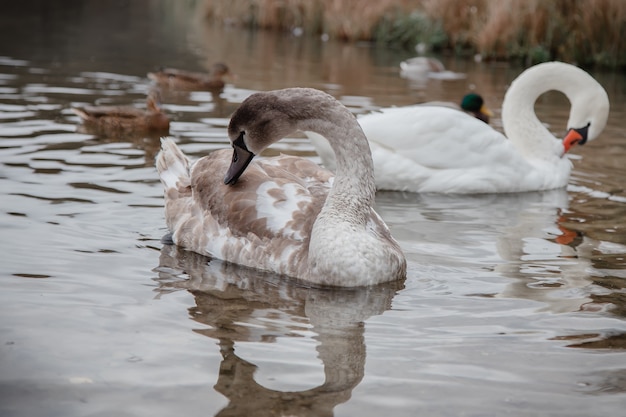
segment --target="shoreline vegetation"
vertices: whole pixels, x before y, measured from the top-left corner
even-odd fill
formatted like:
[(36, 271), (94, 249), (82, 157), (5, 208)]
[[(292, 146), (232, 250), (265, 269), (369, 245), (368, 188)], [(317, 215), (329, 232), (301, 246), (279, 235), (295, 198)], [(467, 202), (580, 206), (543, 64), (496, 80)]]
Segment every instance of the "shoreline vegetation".
[(211, 21), (254, 29), (278, 30), (300, 35), (339, 39), (348, 42), (367, 41), (391, 47), (475, 57), (485, 60), (521, 61), (527, 65), (555, 59), (587, 66), (614, 68), (626, 68), (626, 0), (380, 0), (376, 1), (362, 0), (204, 0), (202, 5), (205, 18)]

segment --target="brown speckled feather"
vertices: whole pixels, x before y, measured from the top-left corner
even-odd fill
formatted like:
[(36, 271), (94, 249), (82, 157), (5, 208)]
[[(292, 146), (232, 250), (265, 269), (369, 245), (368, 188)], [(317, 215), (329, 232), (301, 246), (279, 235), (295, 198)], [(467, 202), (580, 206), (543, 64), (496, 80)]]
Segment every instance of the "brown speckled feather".
[(332, 174), (306, 159), (284, 155), (266, 160), (253, 161), (236, 185), (225, 185), (222, 178), (230, 163), (232, 151), (224, 149), (212, 152), (192, 165), (190, 171), (190, 185), (179, 181), (175, 187), (166, 187), (166, 221), (170, 230), (174, 231), (174, 241), (179, 245), (190, 248), (202, 248), (203, 254), (254, 266), (262, 259), (267, 266), (258, 268), (271, 270), (270, 266), (288, 259), (291, 267), (282, 269), (281, 273), (293, 275), (297, 265), (307, 265), (308, 247), (312, 226), (324, 203), (329, 189)]
[[(247, 169), (245, 175), (233, 186), (223, 184), (222, 178), (230, 163), (232, 150), (217, 150), (197, 162), (192, 168), (192, 181), (193, 199), (202, 207), (211, 212), (218, 223), (228, 225), (233, 235), (244, 236), (251, 233), (260, 237), (274, 238), (278, 235), (286, 235), (284, 228), (269, 230), (266, 224), (266, 218), (260, 217), (257, 208), (260, 199), (266, 200), (266, 204), (271, 205), (275, 211), (275, 216), (284, 220), (285, 227), (302, 232), (310, 229), (325, 200), (330, 185), (328, 182), (332, 175), (329, 171), (321, 170), (313, 162), (300, 158), (283, 155), (270, 161), (259, 160), (252, 163)], [(297, 193), (304, 200), (299, 203), (299, 211), (295, 212), (284, 206), (287, 197), (281, 187), (288, 183), (298, 184)], [(276, 183), (277, 187), (268, 189), (266, 193), (259, 194), (261, 185), (267, 184), (268, 180)]]

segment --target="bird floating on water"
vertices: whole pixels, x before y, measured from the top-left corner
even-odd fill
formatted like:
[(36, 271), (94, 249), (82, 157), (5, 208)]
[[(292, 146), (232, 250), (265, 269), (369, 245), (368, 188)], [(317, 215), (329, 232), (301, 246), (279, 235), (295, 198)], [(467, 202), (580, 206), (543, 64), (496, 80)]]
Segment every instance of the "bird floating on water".
[(400, 63), (400, 75), (404, 78), (417, 81), (426, 81), (429, 79), (452, 80), (462, 79), (467, 76), (463, 73), (458, 73), (446, 69), (442, 62), (435, 58), (419, 56), (405, 60)]
[[(605, 127), (609, 112), (609, 101), (606, 91), (593, 77), (578, 67), (560, 62), (548, 62), (528, 68), (513, 81), (506, 93), (502, 106), (502, 122), (506, 136), (474, 117), (445, 107), (419, 105), (384, 109), (357, 118), (369, 141), (375, 168), (376, 185), (378, 189), (418, 192), (461, 193), (497, 193), (535, 191), (566, 187), (573, 163), (564, 155), (576, 144), (581, 145), (596, 138)], [(567, 134), (563, 140), (555, 138), (539, 120), (534, 112), (534, 103), (540, 95), (551, 90), (562, 91), (571, 103)], [(323, 137), (308, 133), (326, 168), (334, 169), (334, 155)]]
[[(406, 259), (388, 228), (372, 207), (375, 191), (372, 159), (366, 137), (350, 111), (330, 95), (311, 88), (291, 88), (254, 94), (246, 99), (232, 116), (228, 130), (233, 149), (214, 151), (192, 164), (170, 137), (162, 140), (162, 149), (157, 158), (157, 168), (165, 190), (165, 217), (173, 242), (189, 250), (237, 264), (283, 275), (318, 285), (349, 287), (362, 286), (403, 279), (406, 273)], [(337, 166), (336, 175), (305, 158), (284, 155), (258, 160), (252, 159), (273, 143), (298, 130), (317, 132), (328, 139), (336, 154)]]
[(149, 133), (167, 135), (169, 132), (170, 122), (169, 118), (162, 110), (160, 106), (159, 93), (155, 90), (151, 90), (146, 97), (146, 109), (130, 106), (117, 106), (111, 105), (75, 107), (71, 110), (83, 120), (83, 130), (100, 135), (108, 135), (112, 136), (121, 135), (133, 135)]
[(212, 65), (208, 73), (193, 72), (180, 69), (168, 68), (162, 68), (157, 71), (147, 73), (148, 78), (156, 83), (160, 86), (174, 90), (193, 91), (205, 90), (210, 91), (220, 90), (224, 88), (225, 84), (224, 78), (231, 74), (229, 67), (225, 64), (220, 62)]

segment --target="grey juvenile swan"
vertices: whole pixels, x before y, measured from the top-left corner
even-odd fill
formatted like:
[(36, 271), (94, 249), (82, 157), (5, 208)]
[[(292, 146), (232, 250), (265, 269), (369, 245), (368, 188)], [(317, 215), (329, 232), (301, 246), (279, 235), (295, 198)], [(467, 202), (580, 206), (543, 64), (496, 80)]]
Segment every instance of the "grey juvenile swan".
[[(331, 96), (318, 90), (306, 88), (291, 88), (253, 94), (233, 113), (228, 129), (233, 150), (217, 150), (192, 164), (170, 137), (162, 139), (162, 149), (157, 158), (157, 166), (165, 191), (165, 218), (174, 243), (192, 251), (234, 263), (295, 278), (315, 284), (347, 287), (371, 285), (401, 279), (406, 276), (406, 259), (384, 222), (372, 208), (375, 192), (372, 158), (367, 140), (355, 118), (348, 109)], [(284, 155), (252, 161), (253, 157), (275, 142), (297, 130), (315, 132), (329, 139), (337, 158), (336, 176), (305, 158)]]

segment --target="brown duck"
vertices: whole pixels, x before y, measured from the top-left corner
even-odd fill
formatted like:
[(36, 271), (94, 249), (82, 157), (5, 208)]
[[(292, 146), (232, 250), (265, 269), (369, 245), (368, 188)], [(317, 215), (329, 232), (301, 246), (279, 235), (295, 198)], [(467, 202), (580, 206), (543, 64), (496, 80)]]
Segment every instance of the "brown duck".
[(192, 72), (178, 69), (168, 68), (163, 68), (157, 71), (148, 73), (147, 75), (149, 79), (155, 82), (160, 86), (169, 88), (175, 90), (196, 91), (201, 90), (206, 90), (211, 91), (223, 89), (225, 84), (223, 77), (231, 74), (227, 65), (223, 63), (217, 63), (213, 65), (208, 73)]
[(146, 101), (146, 109), (142, 109), (131, 106), (89, 106), (72, 108), (72, 111), (80, 117), (83, 121), (84, 130), (90, 133), (95, 133), (101, 135), (120, 135), (145, 134), (150, 133), (168, 135), (170, 122), (167, 115), (163, 113), (159, 105), (159, 94), (155, 91), (151, 91), (148, 95)]

